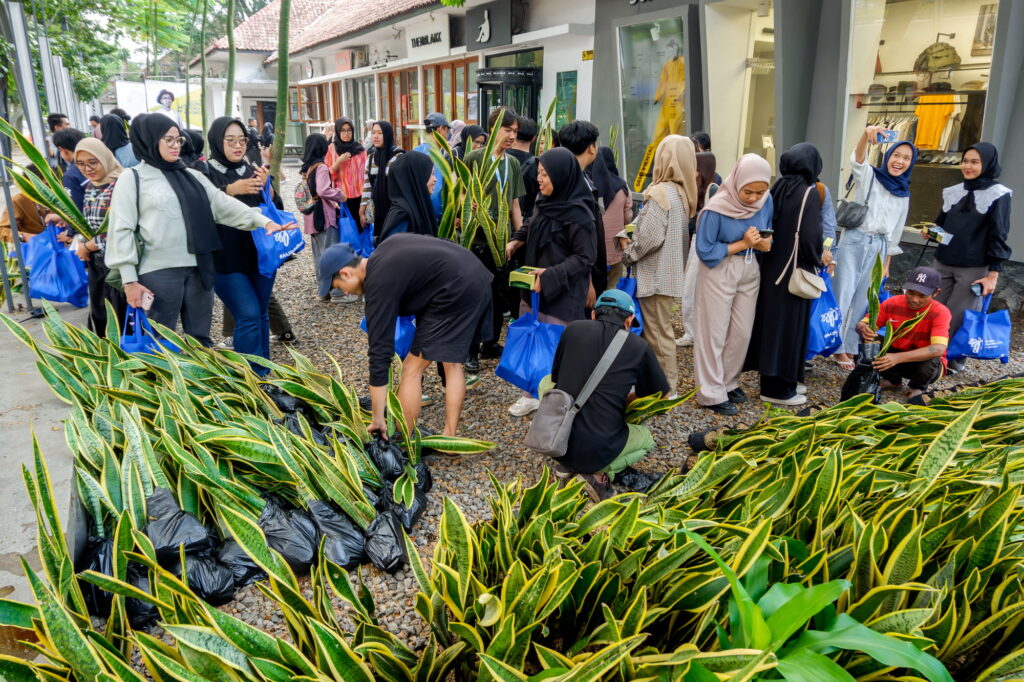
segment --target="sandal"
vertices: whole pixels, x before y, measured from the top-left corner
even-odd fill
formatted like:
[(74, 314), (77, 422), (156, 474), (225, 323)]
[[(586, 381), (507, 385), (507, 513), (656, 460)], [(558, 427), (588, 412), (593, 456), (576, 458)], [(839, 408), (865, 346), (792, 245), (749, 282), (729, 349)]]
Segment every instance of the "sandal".
[(841, 360), (837, 358), (833, 358), (834, 362), (844, 371), (851, 372), (855, 369), (855, 361), (851, 359), (845, 360)]

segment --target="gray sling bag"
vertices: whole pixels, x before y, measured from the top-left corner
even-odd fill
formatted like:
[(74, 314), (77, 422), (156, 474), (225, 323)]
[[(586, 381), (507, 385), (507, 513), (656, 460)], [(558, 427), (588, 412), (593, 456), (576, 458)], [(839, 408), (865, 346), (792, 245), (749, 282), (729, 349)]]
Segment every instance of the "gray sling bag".
[(619, 329), (576, 398), (561, 389), (552, 389), (543, 396), (525, 440), (526, 447), (542, 455), (555, 458), (561, 457), (566, 454), (573, 422), (575, 417), (604, 377), (619, 354), (629, 334), (625, 329)]

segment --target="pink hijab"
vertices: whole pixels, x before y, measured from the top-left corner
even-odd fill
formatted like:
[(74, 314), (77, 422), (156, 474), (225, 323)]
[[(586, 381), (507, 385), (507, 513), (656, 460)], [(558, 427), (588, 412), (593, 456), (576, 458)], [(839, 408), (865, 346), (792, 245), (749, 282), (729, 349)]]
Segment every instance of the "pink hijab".
[(750, 153), (743, 156), (737, 161), (730, 174), (723, 182), (716, 194), (706, 203), (703, 211), (712, 211), (730, 218), (743, 220), (751, 217), (761, 209), (767, 199), (767, 191), (760, 200), (752, 204), (744, 203), (739, 197), (739, 190), (747, 184), (758, 182), (770, 183), (771, 175), (771, 167), (767, 161), (759, 155)]

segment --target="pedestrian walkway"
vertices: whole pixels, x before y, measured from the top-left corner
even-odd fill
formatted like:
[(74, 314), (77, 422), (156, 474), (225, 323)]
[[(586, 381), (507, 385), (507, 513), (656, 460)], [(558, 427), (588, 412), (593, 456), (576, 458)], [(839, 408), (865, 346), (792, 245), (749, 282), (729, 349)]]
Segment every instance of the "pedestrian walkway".
[[(0, 516), (4, 521), (0, 526), (0, 595), (20, 601), (34, 602), (20, 559), (23, 555), (30, 565), (39, 570), (40, 564), (36, 546), (36, 518), (24, 486), (21, 465), (32, 467), (32, 431), (36, 434), (42, 452), (46, 457), (61, 518), (70, 543), (77, 536), (84, 540), (84, 519), (71, 504), (74, 487), (72, 459), (64, 437), (63, 420), (68, 416), (68, 405), (58, 399), (37, 371), (35, 356), (3, 326), (0, 330), (0, 432), (3, 440), (0, 456)], [(56, 304), (56, 309), (67, 322), (85, 327), (88, 309), (76, 309), (67, 304)], [(22, 323), (33, 337), (45, 342), (41, 319), (31, 319)], [(23, 312), (12, 315), (20, 323), (27, 315)], [(74, 526), (82, 522), (80, 534)]]

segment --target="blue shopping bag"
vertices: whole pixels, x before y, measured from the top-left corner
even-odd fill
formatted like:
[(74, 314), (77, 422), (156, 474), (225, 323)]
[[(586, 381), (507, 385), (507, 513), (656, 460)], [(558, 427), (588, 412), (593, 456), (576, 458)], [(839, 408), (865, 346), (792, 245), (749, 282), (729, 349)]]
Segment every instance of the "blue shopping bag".
[(1001, 310), (990, 314), (988, 312), (992, 297), (991, 294), (985, 297), (981, 311), (965, 311), (961, 328), (954, 334), (947, 351), (947, 357), (951, 359), (966, 357), (989, 360), (998, 359), (1004, 364), (1009, 362), (1011, 331), (1011, 320), (1008, 310)]
[(805, 359), (809, 360), (816, 356), (828, 357), (838, 350), (842, 343), (841, 331), (842, 327), (842, 312), (834, 296), (832, 280), (827, 268), (822, 268), (819, 272), (825, 283), (826, 289), (819, 298), (812, 301), (809, 326), (807, 351)]
[(56, 239), (57, 228), (50, 224), (44, 231), (31, 239), (30, 259), (26, 259), (26, 264), (29, 269), (29, 288), (31, 297), (56, 302), (66, 302), (76, 307), (82, 308), (88, 306), (88, 278), (84, 263)]
[(179, 353), (181, 348), (169, 340), (156, 337), (155, 333), (143, 309), (128, 306), (122, 334), (120, 338), (120, 346), (122, 350), (131, 353), (146, 353), (155, 354), (165, 351)]
[(637, 287), (637, 283), (635, 278), (631, 276), (631, 269), (627, 269), (625, 276), (619, 279), (616, 288), (625, 292), (632, 298), (636, 311), (635, 315), (637, 326), (632, 327), (629, 331), (638, 336), (642, 334), (644, 326), (642, 313), (639, 301), (636, 295)]
[(373, 229), (371, 225), (367, 225), (364, 229), (360, 229), (357, 221), (347, 208), (346, 204), (342, 203), (339, 207), (338, 218), (339, 242), (349, 244), (359, 257), (368, 258), (374, 250), (373, 235)]
[(884, 277), (880, 285), (879, 294), (879, 303), (882, 303), (892, 297), (892, 295), (888, 290), (886, 286), (887, 284), (887, 277)]
[(551, 372), (556, 349), (564, 328), (560, 325), (541, 322), (538, 317), (540, 295), (533, 291), (531, 301), (532, 311), (520, 317), (509, 325), (504, 348), (499, 364), (495, 371), (495, 375), (528, 392), (536, 398), (540, 381)]
[[(399, 316), (396, 321), (395, 338), (395, 353), (404, 360), (410, 351), (416, 329), (415, 316)], [(366, 319), (364, 315), (360, 322), (360, 328), (365, 333), (367, 333)]]
[[(301, 229), (283, 231), (267, 234), (265, 229), (257, 228), (252, 234), (258, 255), (258, 267), (260, 275), (267, 278), (272, 277), (283, 262), (304, 249), (305, 243)], [(262, 200), (259, 207), (262, 214), (277, 224), (284, 225), (296, 221), (292, 214), (278, 209), (273, 203), (271, 191), (271, 181), (269, 177), (262, 191)]]

